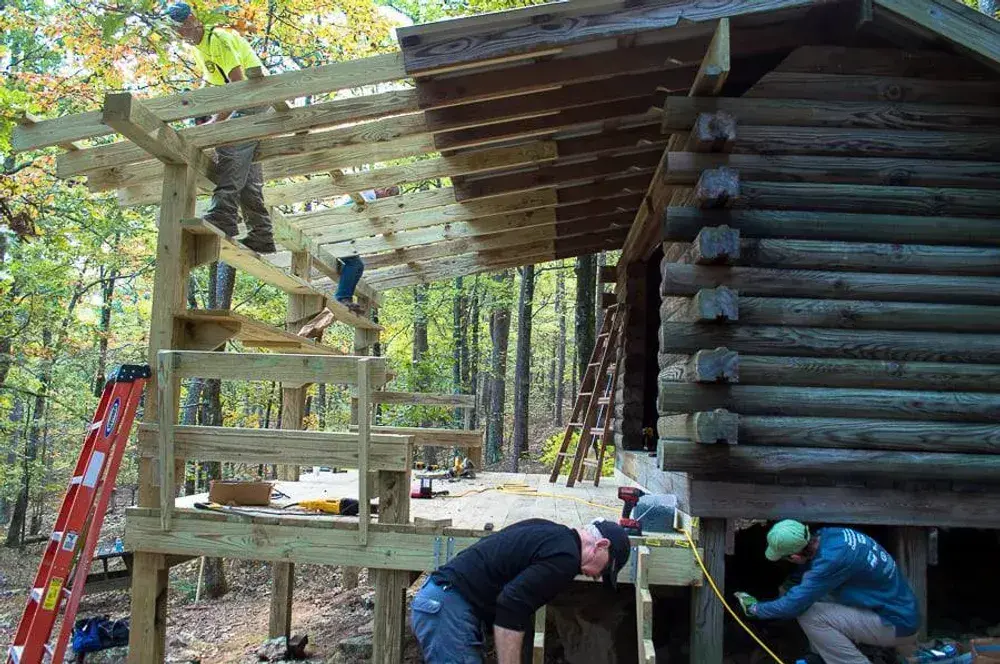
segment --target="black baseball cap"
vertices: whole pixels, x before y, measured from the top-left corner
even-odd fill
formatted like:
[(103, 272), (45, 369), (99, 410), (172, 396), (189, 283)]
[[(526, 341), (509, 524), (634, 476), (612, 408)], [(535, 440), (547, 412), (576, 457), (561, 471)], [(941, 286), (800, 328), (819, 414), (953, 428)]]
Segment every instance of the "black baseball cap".
[(620, 571), (628, 562), (631, 549), (630, 541), (626, 532), (618, 523), (599, 519), (592, 523), (609, 543), (609, 562), (603, 573), (603, 580), (606, 586), (613, 589), (617, 589), (617, 578)]

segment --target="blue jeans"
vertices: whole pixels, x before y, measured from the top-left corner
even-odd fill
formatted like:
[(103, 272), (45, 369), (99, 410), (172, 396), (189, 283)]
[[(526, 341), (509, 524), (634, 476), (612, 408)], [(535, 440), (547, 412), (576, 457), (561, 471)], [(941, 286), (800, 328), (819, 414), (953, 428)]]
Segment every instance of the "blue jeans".
[(411, 623), (426, 663), (431, 664), (482, 664), (482, 634), (480, 621), (469, 603), (452, 587), (442, 587), (429, 578), (414, 598), (411, 607)]
[(340, 259), (343, 265), (335, 296), (335, 300), (343, 302), (352, 300), (357, 285), (360, 280), (364, 270), (364, 262), (357, 256), (351, 256)]

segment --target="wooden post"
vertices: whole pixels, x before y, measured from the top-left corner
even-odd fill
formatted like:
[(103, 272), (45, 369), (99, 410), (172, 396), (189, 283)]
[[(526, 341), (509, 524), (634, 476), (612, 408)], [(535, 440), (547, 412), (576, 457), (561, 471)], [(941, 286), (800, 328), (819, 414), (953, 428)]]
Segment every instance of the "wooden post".
[(532, 650), (532, 664), (544, 664), (545, 637), (546, 623), (546, 606), (542, 605), (535, 613), (534, 632)]
[(653, 632), (652, 620), (653, 616), (652, 599), (648, 584), (648, 561), (650, 554), (649, 548), (645, 546), (638, 546), (633, 554), (637, 556), (635, 585), (638, 659), (639, 664), (656, 664), (655, 648), (652, 640)]
[[(360, 328), (355, 328), (354, 355), (369, 355), (377, 335), (374, 331)], [(343, 566), (341, 570), (342, 574), (342, 588), (347, 589), (353, 589), (358, 587), (360, 568), (353, 566)], [(353, 399), (351, 405), (351, 424), (358, 424), (358, 401)], [(363, 298), (360, 294), (356, 294), (356, 300), (364, 307), (371, 309), (374, 305), (373, 301)], [(374, 575), (369, 574), (368, 583), (372, 583)]]
[[(159, 350), (180, 347), (183, 342), (182, 330), (174, 317), (185, 309), (185, 289), (189, 271), (180, 220), (193, 215), (195, 202), (194, 169), (185, 165), (165, 164), (157, 248), (157, 270), (155, 275), (149, 344), (149, 361), (155, 372), (147, 385), (144, 416), (145, 423), (158, 422), (157, 356)], [(153, 664), (163, 661), (165, 652), (168, 570), (163, 556), (137, 549), (133, 556), (131, 627), (133, 638), (128, 657), (129, 664)], [(141, 507), (157, 508), (161, 506), (159, 464), (142, 457), (139, 472), (139, 503)]]
[(928, 529), (917, 527), (896, 527), (893, 532), (893, 554), (901, 572), (908, 581), (916, 597), (921, 618), (918, 634), (918, 640), (925, 640), (927, 635), (927, 571), (929, 542)]
[[(373, 571), (375, 579), (375, 611), (373, 641), (373, 664), (397, 664), (401, 661), (405, 626), (405, 590), (409, 582), (409, 572), (378, 569)], [(410, 472), (378, 471), (380, 511), (378, 519), (380, 523), (409, 523), (409, 496)]]
[[(271, 639), (283, 636), (290, 639), (293, 595), (294, 591), (294, 563), (277, 562), (273, 564), (268, 634)], [(305, 397), (309, 385), (297, 385), (291, 388), (282, 385), (282, 400), (283, 406), (280, 427), (284, 429), (303, 429)], [(303, 295), (289, 295), (286, 317), (286, 328), (293, 332), (298, 328), (302, 320), (315, 313), (322, 305), (315, 296)], [(308, 282), (310, 278), (311, 268), (311, 258), (307, 252), (293, 252), (291, 264), (292, 274)], [(280, 465), (278, 469), (278, 479), (286, 481), (299, 481), (299, 466)]]
[[(723, 657), (723, 640), (724, 610), (707, 581), (701, 586), (692, 588), (691, 651), (690, 660), (691, 664), (721, 664)], [(703, 558), (707, 569), (714, 579), (721, 592), (725, 594), (725, 565), (726, 523), (725, 519), (703, 519), (701, 523), (699, 544), (704, 548)]]

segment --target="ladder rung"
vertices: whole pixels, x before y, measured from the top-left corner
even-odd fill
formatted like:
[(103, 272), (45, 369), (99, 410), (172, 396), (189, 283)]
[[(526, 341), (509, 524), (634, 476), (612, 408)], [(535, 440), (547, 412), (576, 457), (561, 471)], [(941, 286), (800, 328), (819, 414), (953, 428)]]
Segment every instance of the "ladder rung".
[(8, 651), (11, 658), (14, 664), (19, 664), (21, 660), (21, 656), (24, 650), (24, 646), (11, 646)]
[(596, 427), (591, 429), (591, 435), (594, 436), (599, 436), (603, 437), (604, 431), (603, 427), (597, 428)]
[(593, 366), (599, 366), (600, 364), (600, 362), (594, 362), (596, 363), (591, 363), (587, 366), (595, 367)]
[(78, 476), (73, 476), (70, 482), (71, 485), (77, 485), (81, 483), (83, 479), (82, 475)]
[(611, 397), (600, 397), (598, 400), (598, 404), (601, 405), (610, 405), (610, 401)]
[(592, 459), (583, 459), (582, 463), (587, 466), (597, 466), (597, 461)]
[(94, 422), (90, 425), (89, 426), (89, 431), (94, 431), (100, 429), (103, 424), (103, 420), (95, 422)]
[(567, 425), (570, 427), (582, 427), (584, 423), (582, 422), (571, 422)]
[(44, 593), (44, 587), (35, 587), (31, 589), (29, 595), (30, 599), (35, 601), (41, 603), (42, 598)]

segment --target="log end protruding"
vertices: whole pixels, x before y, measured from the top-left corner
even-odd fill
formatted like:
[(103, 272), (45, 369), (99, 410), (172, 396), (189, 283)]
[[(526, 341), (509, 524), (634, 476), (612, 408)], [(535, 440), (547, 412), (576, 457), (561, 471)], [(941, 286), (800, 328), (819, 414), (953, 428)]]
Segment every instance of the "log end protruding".
[(718, 409), (711, 411), (694, 413), (691, 417), (692, 425), (692, 438), (696, 443), (709, 444), (721, 443), (732, 445), (738, 444), (739, 415), (725, 409)]
[(739, 172), (735, 169), (723, 166), (715, 169), (708, 169), (702, 172), (694, 191), (695, 204), (702, 209), (732, 208), (740, 195), (740, 179)]
[(720, 347), (712, 350), (701, 350), (694, 354), (688, 362), (686, 376), (689, 381), (701, 383), (739, 383), (739, 356), (736, 351), (732, 351), (725, 347)]
[(693, 262), (700, 265), (717, 264), (731, 264), (740, 258), (740, 231), (725, 225), (715, 227), (706, 227), (701, 229), (696, 237), (691, 249)]
[(700, 113), (697, 117), (684, 147), (684, 151), (693, 152), (731, 152), (737, 136), (735, 116), (725, 111), (717, 111), (709, 113)]
[(699, 290), (692, 300), (691, 311), (694, 319), (698, 322), (734, 322), (739, 320), (738, 292), (724, 286), (713, 288), (706, 288)]

